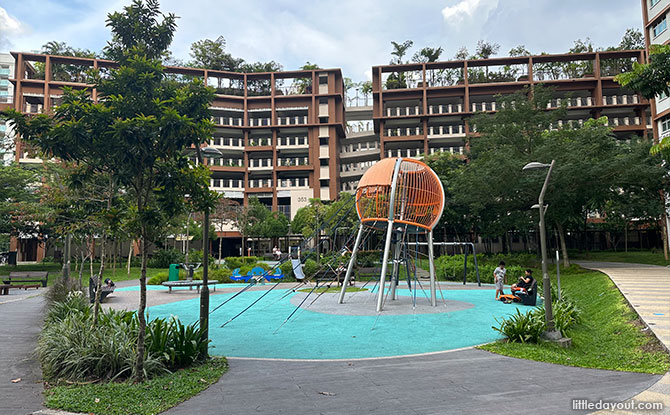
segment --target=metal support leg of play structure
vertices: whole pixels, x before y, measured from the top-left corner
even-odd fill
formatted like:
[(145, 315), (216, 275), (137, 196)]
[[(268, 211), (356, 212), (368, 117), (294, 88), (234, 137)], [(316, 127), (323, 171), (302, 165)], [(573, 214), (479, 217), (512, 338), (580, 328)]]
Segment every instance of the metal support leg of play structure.
[(390, 296), (391, 300), (396, 300), (396, 291), (398, 283), (399, 274), (400, 255), (402, 244), (399, 240), (395, 245), (395, 249), (393, 266), (393, 270), (391, 280), (390, 289), (391, 291)]
[(361, 222), (352, 252), (351, 256), (342, 286), (342, 287), (338, 301), (339, 305), (343, 303), (345, 293), (350, 280), (357, 253), (360, 245), (364, 227), (363, 223)]
[(428, 235), (428, 243), (429, 259), (430, 281), (431, 303), (433, 307), (437, 306), (436, 291), (436, 281), (434, 264), (433, 241), (433, 233), (431, 230)]

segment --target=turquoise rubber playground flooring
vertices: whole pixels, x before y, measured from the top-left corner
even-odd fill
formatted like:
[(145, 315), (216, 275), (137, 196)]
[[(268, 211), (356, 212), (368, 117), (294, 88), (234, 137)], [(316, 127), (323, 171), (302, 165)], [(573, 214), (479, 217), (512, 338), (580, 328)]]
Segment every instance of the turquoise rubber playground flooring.
[[(515, 313), (517, 308), (523, 312), (533, 309), (531, 307), (494, 301), (494, 289), (442, 289), (445, 300), (453, 300), (474, 304), (473, 308), (462, 310), (429, 314), (414, 314), (409, 304), (407, 314), (395, 315), (352, 315), (328, 314), (303, 308), (297, 311), (287, 323), (281, 326), (286, 319), (297, 307), (291, 302), (292, 293), (281, 299), (288, 292), (284, 289), (275, 289), (268, 294), (237, 318), (222, 328), (223, 324), (263, 295), (266, 291), (247, 291), (239, 295), (217, 310), (210, 314), (209, 334), (211, 339), (210, 354), (230, 357), (296, 359), (359, 359), (422, 354), (464, 348), (494, 341), (503, 337), (491, 327), (497, 325), (496, 320)], [(197, 322), (199, 315), (199, 298), (148, 307), (149, 318), (177, 316), (184, 323)], [(211, 310), (235, 293), (211, 296), (210, 303)], [(399, 288), (398, 295), (409, 296), (411, 291)], [(438, 306), (446, 309), (438, 291)], [(371, 299), (368, 306), (374, 311), (375, 300)], [(428, 302), (425, 297), (419, 296), (416, 301)], [(314, 294), (305, 303), (305, 307), (315, 298)], [(355, 295), (370, 295), (370, 292), (360, 292)]]

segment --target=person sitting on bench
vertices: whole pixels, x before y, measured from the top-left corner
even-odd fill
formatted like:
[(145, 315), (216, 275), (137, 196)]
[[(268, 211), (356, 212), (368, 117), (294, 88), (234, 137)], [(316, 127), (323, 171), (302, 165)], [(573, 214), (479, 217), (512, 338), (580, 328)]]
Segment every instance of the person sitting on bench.
[(531, 269), (525, 269), (525, 276), (519, 277), (519, 281), (511, 286), (512, 293), (514, 294), (518, 292), (527, 293), (529, 288), (531, 287), (534, 280)]

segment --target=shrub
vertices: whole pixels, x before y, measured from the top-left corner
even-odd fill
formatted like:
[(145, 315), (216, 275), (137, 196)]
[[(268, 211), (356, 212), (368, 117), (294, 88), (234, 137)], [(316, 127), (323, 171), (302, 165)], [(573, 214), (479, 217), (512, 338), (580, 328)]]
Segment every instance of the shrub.
[(170, 264), (176, 264), (184, 262), (184, 255), (176, 249), (172, 248), (165, 249), (161, 249), (154, 252), (152, 257), (148, 261), (148, 267), (153, 268), (168, 268)]
[[(561, 293), (561, 300), (558, 300), (558, 296), (555, 287), (552, 286), (552, 308), (555, 328), (560, 331), (563, 336), (566, 336), (567, 331), (576, 324), (578, 324), (581, 320), (580, 311), (572, 301), (568, 298), (562, 290)], [(544, 305), (535, 309), (534, 312), (540, 318), (544, 321), (545, 311)]]
[[(59, 277), (57, 278), (51, 288), (47, 290), (45, 296), (47, 300), (47, 306), (50, 306), (52, 304), (65, 301), (70, 293), (80, 291), (81, 287), (80, 288), (78, 278), (74, 278), (72, 276), (66, 281)], [(85, 287), (89, 286), (86, 282)]]
[(496, 319), (499, 325), (498, 327), (494, 326), (492, 328), (507, 337), (510, 342), (519, 342), (523, 343), (530, 342), (536, 343), (544, 330), (544, 322), (542, 318), (538, 317), (536, 311), (530, 311), (524, 314), (517, 309), (515, 314), (506, 319), (505, 317), (500, 320)]
[(187, 366), (204, 357), (209, 340), (203, 341), (201, 337), (201, 333), (196, 324), (186, 326), (173, 316), (169, 319), (153, 319), (147, 326), (147, 339), (146, 344), (148, 355), (160, 356), (168, 368), (175, 369)]
[(362, 250), (357, 253), (356, 258), (356, 264), (361, 267), (372, 267), (381, 262), (382, 256), (382, 252), (377, 250), (365, 251)]
[(279, 267), (281, 271), (284, 275), (284, 280), (296, 279), (295, 278), (293, 274), (293, 266), (291, 262), (289, 261), (285, 261), (287, 262), (282, 263)]
[(160, 272), (155, 274), (155, 275), (148, 279), (147, 284), (150, 285), (160, 285), (164, 282), (168, 281), (169, 276), (168, 272)]
[(81, 313), (88, 317), (91, 311), (90, 300), (80, 291), (70, 291), (67, 295), (64, 301), (57, 301), (51, 304), (48, 310), (45, 321), (48, 323), (52, 323), (59, 322), (63, 320), (73, 313)]
[[(229, 269), (224, 267), (223, 268), (209, 269), (208, 272), (208, 277), (210, 281), (216, 280), (221, 283), (225, 283), (234, 282), (230, 278), (233, 272)], [(198, 270), (198, 271), (194, 273), (194, 280), (202, 280), (202, 270)]]
[(318, 271), (319, 269), (319, 265), (312, 259), (307, 259), (305, 262), (303, 267), (304, 271), (306, 277), (309, 278), (313, 277)]
[[(189, 252), (189, 257), (188, 259), (190, 263), (202, 263), (203, 259), (203, 251), (201, 250), (192, 250), (190, 251)], [(216, 259), (211, 253), (208, 257), (208, 263), (209, 261), (210, 268), (215, 265), (216, 261)]]
[[(462, 281), (464, 270), (464, 255), (445, 255), (438, 257), (435, 261), (435, 268), (438, 279), (448, 279)], [(493, 283), (493, 272), (501, 259), (508, 263), (512, 262), (508, 257), (496, 257), (492, 260), (486, 258), (479, 253), (477, 256), (480, 278), (481, 283)], [(517, 265), (507, 265), (507, 282), (512, 283), (516, 282), (516, 278), (524, 274), (524, 268)], [(470, 282), (476, 281), (476, 271), (473, 256), (468, 254), (467, 273), (466, 279)]]

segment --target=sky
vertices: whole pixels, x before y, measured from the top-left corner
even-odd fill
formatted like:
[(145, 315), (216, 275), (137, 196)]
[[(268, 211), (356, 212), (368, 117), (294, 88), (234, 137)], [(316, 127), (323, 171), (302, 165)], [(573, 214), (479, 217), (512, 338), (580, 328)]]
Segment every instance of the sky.
[[(596, 47), (606, 47), (618, 44), (626, 28), (642, 28), (641, 4), (639, 0), (329, 0), (161, 0), (161, 8), (164, 13), (171, 12), (178, 16), (178, 26), (171, 49), (176, 59), (189, 60), (190, 43), (206, 38), (213, 39), (223, 35), (226, 40), (228, 53), (248, 61), (278, 61), (286, 70), (297, 69), (308, 61), (324, 68), (342, 68), (344, 75), (358, 81), (369, 79), (372, 66), (386, 64), (390, 61), (391, 41), (402, 42), (409, 39), (415, 42), (407, 58), (423, 47), (443, 47), (442, 61), (451, 59), (460, 47), (466, 46), (472, 53), (479, 39), (500, 44), (499, 56), (505, 56), (511, 48), (521, 44), (533, 53), (565, 53), (573, 44), (574, 40), (590, 38)], [(0, 0), (0, 52), (17, 51), (39, 51), (42, 45), (52, 40), (63, 41), (74, 47), (100, 51), (111, 35), (104, 22), (108, 13), (121, 10), (131, 0)]]

